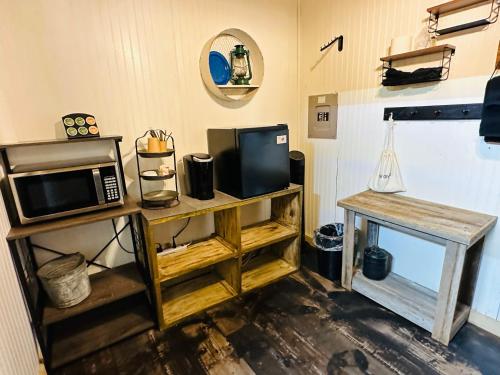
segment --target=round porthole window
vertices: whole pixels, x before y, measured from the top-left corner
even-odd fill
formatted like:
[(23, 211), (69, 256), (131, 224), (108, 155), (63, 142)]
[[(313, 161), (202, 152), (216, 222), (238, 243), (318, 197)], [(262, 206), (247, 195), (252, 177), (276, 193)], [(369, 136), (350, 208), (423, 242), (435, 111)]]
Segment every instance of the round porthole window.
[(203, 81), (209, 92), (221, 99), (231, 101), (244, 100), (248, 100), (252, 98), (260, 87), (262, 83), (264, 74), (264, 64), (262, 54), (255, 41), (245, 32), (239, 29), (232, 28), (225, 30), (208, 40), (202, 51), (200, 59), (200, 70)]

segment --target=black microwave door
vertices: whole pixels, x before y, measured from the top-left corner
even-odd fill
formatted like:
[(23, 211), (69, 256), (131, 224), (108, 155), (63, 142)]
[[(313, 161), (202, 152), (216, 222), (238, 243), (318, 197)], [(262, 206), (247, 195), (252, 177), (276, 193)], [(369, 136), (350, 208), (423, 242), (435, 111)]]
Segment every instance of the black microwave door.
[(276, 191), (281, 190), (289, 186), (290, 175), (289, 166), (289, 160), (288, 129), (265, 130), (265, 131), (255, 129), (257, 131), (247, 131), (239, 133), (239, 141), (241, 164), (242, 198), (247, 198)]
[(18, 177), (14, 180), (21, 207), (23, 214), (26, 218), (31, 218), (84, 208), (98, 205), (98, 199), (92, 172), (91, 168), (77, 171), (70, 171), (40, 175)]

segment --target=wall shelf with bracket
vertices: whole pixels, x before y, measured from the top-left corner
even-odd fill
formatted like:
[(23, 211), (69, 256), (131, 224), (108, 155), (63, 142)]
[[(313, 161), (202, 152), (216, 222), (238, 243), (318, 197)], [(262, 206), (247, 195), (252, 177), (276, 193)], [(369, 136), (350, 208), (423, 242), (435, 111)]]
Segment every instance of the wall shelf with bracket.
[[(380, 58), (383, 63), (383, 72), (382, 76), (384, 81), (387, 77), (386, 74), (388, 70), (392, 68), (393, 62), (406, 59), (436, 54), (441, 54), (441, 63), (440, 67), (441, 71), (439, 78), (433, 79), (424, 79), (411, 82), (410, 84), (437, 81), (442, 81), (448, 79), (451, 62), (451, 58), (455, 52), (455, 46), (448, 44), (435, 46), (394, 55), (391, 55)], [(410, 83), (401, 83), (401, 85), (406, 84)]]
[[(488, 25), (494, 23), (498, 20), (500, 9), (500, 0), (455, 0), (444, 3), (428, 8), (427, 11), (429, 13), (428, 26), (428, 32), (435, 35), (444, 35), (460, 31)], [(489, 16), (485, 18), (463, 24), (441, 29), (438, 29), (439, 17), (444, 14), (461, 10), (487, 2), (491, 2), (491, 7)]]

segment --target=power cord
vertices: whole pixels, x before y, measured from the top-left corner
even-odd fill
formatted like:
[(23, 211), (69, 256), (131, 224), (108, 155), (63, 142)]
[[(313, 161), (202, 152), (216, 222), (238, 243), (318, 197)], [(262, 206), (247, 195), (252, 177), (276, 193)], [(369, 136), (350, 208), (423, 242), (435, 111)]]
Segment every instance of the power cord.
[(117, 231), (116, 225), (114, 219), (112, 219), (113, 228), (116, 239), (120, 248), (125, 252), (129, 254), (134, 254), (134, 252), (126, 249), (125, 248), (121, 243), (120, 239), (119, 238), (119, 234)]
[(175, 248), (177, 247), (175, 239), (186, 229), (190, 222), (191, 218), (190, 216), (187, 220), (186, 224), (172, 237), (172, 244), (173, 248)]

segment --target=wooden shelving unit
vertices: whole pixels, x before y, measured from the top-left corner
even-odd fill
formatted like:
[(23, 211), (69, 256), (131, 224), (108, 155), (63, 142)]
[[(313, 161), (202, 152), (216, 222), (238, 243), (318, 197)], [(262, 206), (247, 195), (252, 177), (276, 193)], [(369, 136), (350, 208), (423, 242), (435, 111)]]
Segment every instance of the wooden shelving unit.
[(214, 273), (210, 273), (173, 286), (163, 288), (162, 295), (162, 306), (165, 326), (168, 327), (178, 322), (187, 317), (207, 309), (218, 304), (226, 301), (236, 296), (236, 291), (231, 287), (229, 283)]
[(53, 344), (51, 348), (51, 364), (53, 369), (120, 341), (125, 338), (154, 327), (154, 323), (144, 294), (134, 296), (93, 310), (83, 315), (79, 315), (55, 324), (50, 331), (51, 340)]
[(280, 279), (289, 275), (297, 270), (297, 267), (288, 263), (283, 259), (276, 256), (265, 254), (267, 255), (260, 256), (250, 262), (248, 266), (242, 272), (242, 281), (241, 283), (242, 293), (248, 292), (258, 288), (260, 288)]
[(246, 253), (284, 240), (298, 235), (296, 228), (286, 226), (275, 221), (267, 222), (247, 227), (241, 230), (241, 239), (242, 253)]
[(161, 282), (167, 281), (187, 273), (210, 266), (211, 265), (235, 257), (238, 252), (220, 236), (216, 236), (189, 246), (186, 250), (173, 252), (169, 254), (158, 256), (158, 270)]
[[(157, 315), (160, 328), (164, 329), (178, 323), (194, 314), (201, 312), (220, 303), (225, 302), (243, 293), (266, 285), (298, 270), (300, 263), (300, 242), (302, 186), (292, 185), (288, 189), (245, 200), (241, 200), (216, 191), (215, 198), (207, 201), (201, 201), (187, 197), (181, 197), (179, 205), (171, 209), (150, 211), (144, 209), (142, 213), (151, 274), (153, 278), (153, 293), (155, 297)], [(208, 214), (214, 214), (215, 232), (212, 237), (189, 246), (187, 249), (173, 252), (165, 255), (157, 255), (155, 235), (155, 227), (168, 222)], [(269, 221), (241, 229), (241, 207), (267, 199), (271, 201), (271, 217)], [(264, 253), (247, 254), (261, 249)], [(242, 273), (242, 264), (246, 265)], [(250, 260), (248, 256), (255, 257)]]
[(46, 304), (43, 311), (43, 325), (49, 325), (79, 315), (94, 309), (130, 296), (144, 292), (146, 287), (134, 263), (131, 263), (91, 275), (90, 274), (91, 294), (86, 299), (76, 306), (62, 309), (54, 307), (49, 304)]

